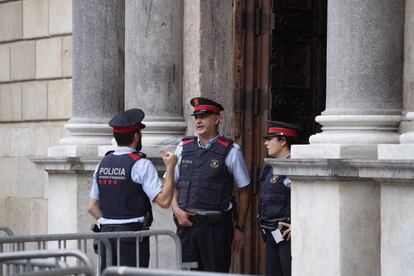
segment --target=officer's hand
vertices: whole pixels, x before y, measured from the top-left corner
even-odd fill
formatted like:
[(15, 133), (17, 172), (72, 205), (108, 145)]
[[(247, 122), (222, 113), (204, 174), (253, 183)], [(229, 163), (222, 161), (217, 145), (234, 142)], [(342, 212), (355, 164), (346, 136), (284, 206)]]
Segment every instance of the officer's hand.
[(236, 228), (237, 229), (234, 229), (233, 247), (234, 248), (236, 252), (240, 252), (243, 248), (244, 249), (246, 242), (245, 238), (245, 234), (246, 233), (242, 232)]
[(189, 216), (193, 216), (196, 214), (189, 212), (188, 212), (179, 208), (178, 208), (174, 210), (174, 213), (177, 219), (179, 224), (184, 227), (192, 227), (193, 223), (189, 220)]
[(283, 238), (286, 240), (290, 240), (291, 238), (291, 224), (283, 222), (279, 222), (280, 225), (282, 225), (287, 228), (283, 233)]
[(178, 159), (177, 160), (177, 156), (173, 153), (168, 151), (160, 151), (164, 163), (167, 168), (170, 167), (175, 167), (176, 164)]

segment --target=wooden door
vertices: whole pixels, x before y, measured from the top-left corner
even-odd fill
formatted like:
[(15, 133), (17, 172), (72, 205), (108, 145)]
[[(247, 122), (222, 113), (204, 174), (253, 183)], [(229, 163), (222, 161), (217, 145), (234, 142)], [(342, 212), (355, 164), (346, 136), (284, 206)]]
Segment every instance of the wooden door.
[(233, 130), (235, 140), (242, 145), (243, 151), (251, 173), (252, 181), (252, 198), (247, 225), (247, 245), (242, 255), (234, 254), (232, 270), (239, 273), (264, 274), (264, 246), (256, 226), (256, 216), (258, 209), (258, 195), (260, 188), (259, 176), (264, 164), (265, 152), (262, 138), (265, 128), (267, 119), (289, 122), (296, 124), (302, 127), (304, 131), (301, 143), (306, 143), (310, 135), (320, 131), (320, 126), (313, 120), (325, 107), (326, 27), (326, 0), (233, 0), (234, 14), (233, 50), (234, 112)]

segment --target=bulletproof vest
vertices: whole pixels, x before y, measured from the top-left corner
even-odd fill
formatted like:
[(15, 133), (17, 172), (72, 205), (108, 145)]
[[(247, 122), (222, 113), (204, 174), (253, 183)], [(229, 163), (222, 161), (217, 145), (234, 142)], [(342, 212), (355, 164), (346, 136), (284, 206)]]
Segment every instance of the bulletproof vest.
[(99, 199), (103, 217), (109, 219), (127, 219), (145, 216), (151, 209), (151, 205), (149, 199), (143, 190), (141, 183), (136, 183), (131, 180), (131, 170), (136, 161), (141, 158), (145, 158), (145, 154), (135, 152), (137, 153), (133, 153), (118, 155), (110, 154), (104, 157), (104, 158), (99, 165), (96, 176), (96, 179), (99, 191)]
[(290, 217), (290, 193), (291, 189), (286, 185), (290, 185), (290, 180), (285, 176), (274, 176), (271, 167), (265, 169), (269, 170), (268, 171), (265, 178), (261, 192), (260, 203), (260, 215), (263, 220), (270, 220), (279, 218)]
[(197, 146), (197, 137), (183, 138), (183, 145), (182, 158), (180, 168), (180, 176), (178, 186), (179, 193), (178, 202), (181, 209), (195, 209), (213, 211), (225, 211), (229, 206), (232, 195), (233, 183), (233, 177), (226, 166), (225, 161), (227, 155), (232, 147), (233, 141), (223, 137), (219, 137), (212, 145), (209, 149), (204, 149)]

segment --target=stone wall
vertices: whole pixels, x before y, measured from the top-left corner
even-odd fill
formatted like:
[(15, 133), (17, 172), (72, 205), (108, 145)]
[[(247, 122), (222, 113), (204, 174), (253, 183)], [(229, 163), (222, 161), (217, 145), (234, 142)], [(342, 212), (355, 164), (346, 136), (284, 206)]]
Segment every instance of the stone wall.
[(18, 234), (47, 232), (47, 176), (44, 170), (36, 168), (28, 157), (46, 155), (49, 146), (58, 144), (59, 140), (67, 134), (63, 127), (64, 123), (72, 116), (72, 0), (31, 0), (9, 1), (0, 0), (0, 159), (0, 223), (8, 225)]

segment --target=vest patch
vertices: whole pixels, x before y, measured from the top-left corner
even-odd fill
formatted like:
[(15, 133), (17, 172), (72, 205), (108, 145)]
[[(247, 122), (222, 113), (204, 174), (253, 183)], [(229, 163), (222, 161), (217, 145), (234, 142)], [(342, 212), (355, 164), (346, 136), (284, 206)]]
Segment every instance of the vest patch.
[(218, 168), (219, 164), (219, 160), (211, 160), (210, 163), (210, 167), (216, 169), (214, 168)]

